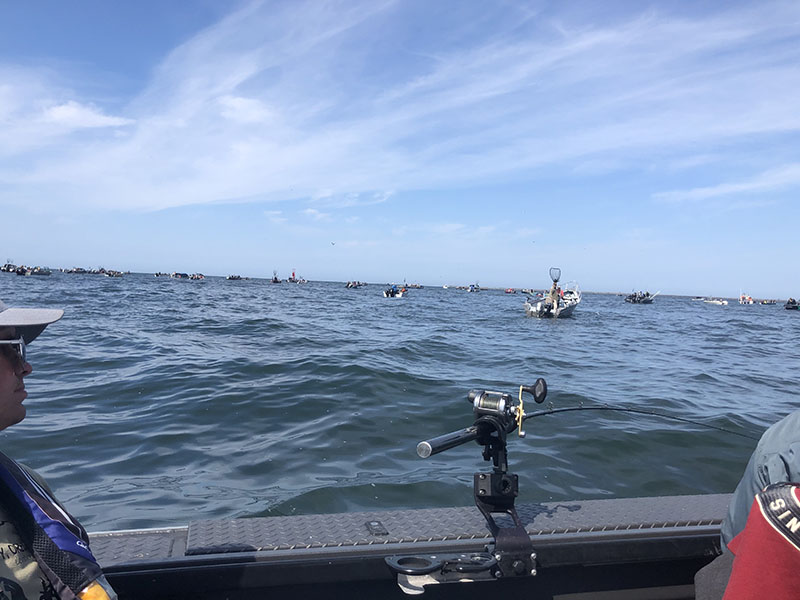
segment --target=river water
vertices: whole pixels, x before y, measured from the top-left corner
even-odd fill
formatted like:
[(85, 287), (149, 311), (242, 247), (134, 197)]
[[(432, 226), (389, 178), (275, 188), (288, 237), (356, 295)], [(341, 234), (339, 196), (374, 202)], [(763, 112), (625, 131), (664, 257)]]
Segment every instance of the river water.
[(414, 290), (404, 299), (383, 299), (381, 284), (347, 290), (343, 283), (272, 284), (265, 280), (172, 280), (139, 273), (116, 278), (55, 272), (51, 277), (21, 277), (0, 272), (0, 297), (10, 306), (62, 307), (67, 313), (28, 349), (34, 372), (26, 379), (28, 417), (0, 435), (2, 450), (40, 472), (75, 516), (91, 531), (184, 524), (195, 519), (471, 505), (473, 473), (488, 468), (473, 442), (422, 461), (414, 452), (418, 441), (471, 425), (473, 416), (465, 395), (473, 388), (510, 392), (543, 376), (547, 380), (551, 407), (610, 405), (660, 412), (730, 430), (722, 431), (690, 423), (630, 413), (589, 411), (549, 414), (526, 422), (527, 437), (509, 442), (510, 470), (520, 475), (520, 502), (731, 492), (763, 428), (798, 407), (800, 313), (778, 306), (714, 306), (682, 297), (659, 296), (653, 305), (629, 305), (618, 295), (587, 293), (572, 318), (554, 321), (525, 317), (522, 294), (434, 288)]

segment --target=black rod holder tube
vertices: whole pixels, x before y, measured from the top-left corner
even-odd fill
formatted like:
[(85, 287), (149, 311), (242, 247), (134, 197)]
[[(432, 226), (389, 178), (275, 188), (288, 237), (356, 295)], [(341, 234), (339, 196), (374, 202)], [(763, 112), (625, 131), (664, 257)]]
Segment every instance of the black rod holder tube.
[(429, 440), (420, 442), (417, 446), (417, 455), (422, 458), (427, 458), (435, 454), (477, 439), (478, 435), (478, 427), (474, 425), (467, 428), (438, 436)]

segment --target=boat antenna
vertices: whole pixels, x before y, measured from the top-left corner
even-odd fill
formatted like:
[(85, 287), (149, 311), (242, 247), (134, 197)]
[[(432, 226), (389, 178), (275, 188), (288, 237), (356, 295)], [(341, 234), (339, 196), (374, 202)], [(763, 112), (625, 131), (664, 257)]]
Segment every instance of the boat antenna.
[(561, 268), (551, 267), (549, 271), (550, 277), (554, 283), (558, 282), (561, 276)]

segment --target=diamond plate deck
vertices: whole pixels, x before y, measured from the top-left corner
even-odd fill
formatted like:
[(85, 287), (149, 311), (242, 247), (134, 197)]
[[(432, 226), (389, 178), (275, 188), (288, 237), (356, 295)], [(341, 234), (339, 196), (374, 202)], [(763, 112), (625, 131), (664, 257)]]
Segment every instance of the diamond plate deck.
[[(355, 513), (191, 522), (188, 533), (187, 555), (243, 551), (270, 551), (382, 544), (390, 544), (491, 538), (484, 519), (475, 507)], [(727, 507), (729, 495), (677, 496), (676, 497), (599, 500), (521, 505), (517, 507), (519, 516), (532, 536), (589, 532), (601, 532), (708, 525), (719, 524)], [(382, 535), (371, 534), (369, 523), (378, 522), (389, 533)]]
[[(103, 567), (238, 552), (253, 552), (278, 554), (286, 550), (358, 547), (382, 545), (390, 552), (393, 545), (458, 540), (487, 540), (491, 537), (482, 517), (475, 506), (453, 508), (385, 511), (222, 520), (204, 520), (192, 522), (186, 527), (151, 530), (112, 532), (91, 534), (92, 549)], [(528, 532), (534, 539), (554, 536), (576, 538), (589, 532), (602, 533), (678, 529), (696, 527), (718, 527), (725, 514), (730, 495), (707, 495), (582, 501), (518, 505), (517, 510)]]

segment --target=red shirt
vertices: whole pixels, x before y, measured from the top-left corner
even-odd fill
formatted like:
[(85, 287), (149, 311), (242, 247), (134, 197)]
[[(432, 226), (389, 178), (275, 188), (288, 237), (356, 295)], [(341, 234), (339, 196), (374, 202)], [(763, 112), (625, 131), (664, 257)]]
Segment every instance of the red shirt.
[(756, 496), (750, 511), (745, 529), (728, 544), (728, 548), (735, 556), (731, 574), (723, 600), (778, 600), (800, 598), (800, 499), (798, 484), (790, 483), (781, 483), (767, 487)]

